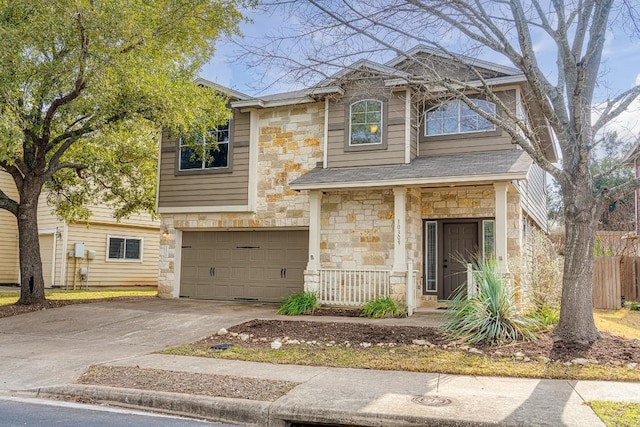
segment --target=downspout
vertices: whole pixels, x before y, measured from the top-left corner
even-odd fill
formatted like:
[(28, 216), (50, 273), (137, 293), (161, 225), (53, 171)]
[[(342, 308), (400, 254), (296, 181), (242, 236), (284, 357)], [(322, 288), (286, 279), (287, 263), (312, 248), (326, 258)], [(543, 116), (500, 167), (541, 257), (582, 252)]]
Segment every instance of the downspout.
[(323, 141), (323, 168), (328, 168), (328, 144), (329, 122), (329, 97), (325, 98), (324, 118)]
[(410, 163), (411, 159), (411, 91), (408, 87), (405, 92), (405, 147), (405, 164)]

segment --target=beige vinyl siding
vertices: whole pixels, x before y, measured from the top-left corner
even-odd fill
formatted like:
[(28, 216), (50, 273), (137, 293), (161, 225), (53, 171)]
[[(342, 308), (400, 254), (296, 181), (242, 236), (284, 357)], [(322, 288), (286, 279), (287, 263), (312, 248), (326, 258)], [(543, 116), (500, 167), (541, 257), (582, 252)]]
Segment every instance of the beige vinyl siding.
[[(420, 156), (455, 154), (462, 153), (514, 149), (511, 137), (504, 131), (469, 134), (468, 135), (462, 134), (445, 135), (434, 137), (424, 137), (425, 123), (424, 112), (420, 112), (422, 116), (420, 122), (419, 131), (421, 140), (419, 150)], [(515, 90), (502, 91), (499, 96), (503, 102), (515, 112)]]
[(18, 253), (19, 255), (18, 237), (17, 239), (18, 232), (16, 218), (12, 214), (5, 210), (0, 210), (0, 283), (5, 284), (14, 284), (18, 283), (19, 262)]
[[(65, 253), (73, 250), (76, 242), (84, 242), (85, 254), (90, 250), (95, 250), (95, 259), (89, 261), (86, 256), (82, 258), (67, 258), (67, 267), (64, 273), (66, 278), (65, 285), (73, 288), (75, 278), (76, 287), (88, 285), (90, 287), (110, 286), (108, 287), (119, 286), (157, 285), (158, 275), (159, 242), (160, 236), (159, 230), (118, 225), (98, 225), (70, 224), (68, 228), (68, 245)], [(142, 238), (142, 261), (122, 261), (106, 260), (107, 254), (107, 242), (108, 236), (117, 237)], [(88, 268), (88, 279), (87, 283), (80, 281), (79, 270), (82, 266)]]
[(231, 172), (211, 173), (180, 174), (177, 170), (178, 142), (178, 136), (170, 136), (164, 131), (160, 164), (159, 207), (227, 206), (248, 205), (249, 153), (249, 122), (247, 113), (240, 113), (234, 121), (234, 132), (231, 143)]
[(418, 141), (419, 123), (417, 109), (412, 102), (411, 113), (410, 140), (410, 160), (412, 160), (418, 156), (418, 151), (419, 139)]
[[(352, 97), (364, 95), (361, 91), (358, 95), (352, 92), (340, 100), (331, 102), (329, 110), (328, 159), (328, 167), (372, 166), (404, 163), (405, 149), (405, 99), (404, 92), (394, 93), (387, 93), (388, 100), (385, 104), (388, 113), (382, 115), (386, 118), (386, 124), (383, 119), (383, 131), (386, 135), (387, 149), (377, 149), (353, 151), (345, 151), (345, 142), (348, 138), (349, 124), (348, 110)], [(379, 93), (371, 92), (371, 99), (378, 99)]]
[[(0, 283), (11, 284), (17, 284), (19, 279), (19, 258), (18, 231), (17, 222), (15, 216), (4, 209), (0, 209)], [(4, 172), (0, 172), (0, 189), (11, 198), (17, 201), (17, 194), (14, 183), (10, 175)]]
[(533, 164), (529, 172), (527, 180), (521, 180), (516, 183), (516, 187), (521, 195), (521, 201), (523, 209), (538, 225), (543, 231), (548, 232), (547, 213), (547, 201), (546, 178), (546, 173), (538, 165)]

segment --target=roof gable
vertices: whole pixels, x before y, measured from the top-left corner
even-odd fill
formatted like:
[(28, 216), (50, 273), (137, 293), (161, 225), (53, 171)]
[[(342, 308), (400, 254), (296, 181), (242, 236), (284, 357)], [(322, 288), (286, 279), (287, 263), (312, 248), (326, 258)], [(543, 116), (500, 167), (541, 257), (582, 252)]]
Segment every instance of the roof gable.
[(402, 65), (406, 65), (411, 62), (414, 58), (418, 58), (435, 57), (444, 63), (455, 64), (462, 69), (462, 65), (458, 62), (469, 65), (475, 68), (483, 74), (487, 74), (499, 77), (502, 76), (513, 76), (522, 74), (522, 72), (516, 68), (501, 65), (465, 55), (455, 54), (456, 61), (452, 60), (452, 55), (449, 55), (442, 51), (422, 45), (418, 45), (405, 53), (397, 56), (383, 65), (398, 69), (403, 69)]

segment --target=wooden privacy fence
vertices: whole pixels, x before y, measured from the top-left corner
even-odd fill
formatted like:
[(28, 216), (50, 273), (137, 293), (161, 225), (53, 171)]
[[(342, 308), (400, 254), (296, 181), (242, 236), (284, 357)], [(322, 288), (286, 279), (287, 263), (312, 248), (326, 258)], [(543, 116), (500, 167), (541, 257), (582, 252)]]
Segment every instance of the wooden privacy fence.
[(640, 257), (595, 257), (594, 262), (593, 307), (600, 309), (619, 309), (621, 306), (621, 298), (632, 301), (638, 301), (638, 286), (640, 271)]

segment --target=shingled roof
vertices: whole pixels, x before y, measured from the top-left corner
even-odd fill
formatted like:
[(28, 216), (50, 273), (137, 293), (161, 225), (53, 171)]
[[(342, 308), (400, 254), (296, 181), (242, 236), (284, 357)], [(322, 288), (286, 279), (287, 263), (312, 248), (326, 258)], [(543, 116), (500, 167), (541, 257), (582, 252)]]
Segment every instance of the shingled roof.
[(447, 155), (417, 157), (408, 164), (368, 167), (326, 168), (318, 167), (301, 176), (290, 183), (290, 187), (295, 190), (312, 189), (327, 189), (369, 187), (380, 187), (400, 185), (430, 185), (472, 183), (525, 179), (533, 161), (523, 150), (502, 150), (496, 151)]

